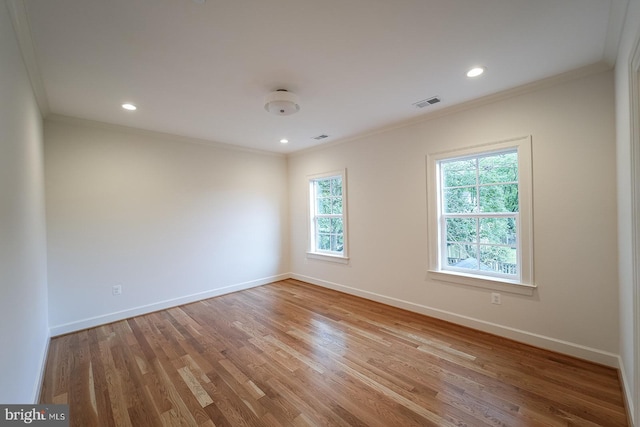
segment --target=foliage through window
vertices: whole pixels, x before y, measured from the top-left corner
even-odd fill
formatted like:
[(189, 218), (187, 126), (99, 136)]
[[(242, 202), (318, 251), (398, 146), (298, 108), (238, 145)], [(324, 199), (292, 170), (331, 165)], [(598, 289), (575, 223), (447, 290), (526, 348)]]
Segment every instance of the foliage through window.
[(345, 257), (345, 242), (346, 200), (344, 173), (339, 173), (310, 178), (310, 209), (311, 213), (310, 224), (310, 253)]

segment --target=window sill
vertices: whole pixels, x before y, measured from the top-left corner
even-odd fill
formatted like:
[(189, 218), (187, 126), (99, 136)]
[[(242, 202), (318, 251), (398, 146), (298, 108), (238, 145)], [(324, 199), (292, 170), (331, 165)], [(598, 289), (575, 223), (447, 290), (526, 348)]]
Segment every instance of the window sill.
[(461, 273), (444, 271), (428, 270), (428, 276), (434, 280), (470, 286), (523, 295), (532, 296), (537, 286), (518, 282), (505, 279), (481, 277), (473, 275)]
[(309, 259), (313, 259), (337, 263), (348, 264), (350, 258), (338, 255), (325, 254), (313, 252), (307, 252), (305, 256)]

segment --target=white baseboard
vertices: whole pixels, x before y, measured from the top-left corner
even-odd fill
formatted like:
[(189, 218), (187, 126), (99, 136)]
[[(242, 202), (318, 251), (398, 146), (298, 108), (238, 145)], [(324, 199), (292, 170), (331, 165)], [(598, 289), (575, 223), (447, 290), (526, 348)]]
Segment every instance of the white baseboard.
[(203, 292), (168, 300), (158, 302), (125, 310), (98, 316), (51, 327), (50, 334), (53, 337), (98, 326), (145, 314), (214, 297), (259, 286), (281, 280), (284, 280), (291, 277), (290, 274), (281, 274), (274, 276), (268, 277), (215, 289)]
[[(379, 294), (295, 273), (286, 273), (278, 275), (255, 280), (147, 305), (51, 327), (49, 334), (53, 337), (109, 323), (152, 312), (198, 301), (290, 278), (295, 279), (407, 310), (511, 339), (527, 344), (569, 355), (616, 368), (621, 368), (619, 356), (609, 352), (506, 326), (497, 324), (439, 309), (426, 306)], [(626, 386), (627, 398), (629, 388)]]
[(40, 397), (46, 369), (46, 365), (49, 352), (49, 348), (51, 340), (50, 330), (47, 330), (46, 340), (45, 345), (43, 351), (41, 355), (41, 359), (39, 372), (36, 383), (34, 386), (33, 399), (34, 404), (38, 404)]
[(619, 369), (619, 356), (609, 352), (522, 330), (481, 320), (447, 311), (422, 305), (383, 295), (295, 273), (291, 273), (290, 277), (295, 279), (389, 305), (425, 315), (474, 329), (511, 339), (515, 341), (550, 350)]
[(635, 409), (633, 395), (633, 383), (630, 384), (628, 381), (629, 379), (626, 374), (624, 364), (621, 357), (618, 357), (618, 366), (620, 379), (622, 386), (623, 395), (625, 400), (625, 406), (627, 410), (627, 416), (630, 422), (632, 427), (636, 424), (634, 419)]

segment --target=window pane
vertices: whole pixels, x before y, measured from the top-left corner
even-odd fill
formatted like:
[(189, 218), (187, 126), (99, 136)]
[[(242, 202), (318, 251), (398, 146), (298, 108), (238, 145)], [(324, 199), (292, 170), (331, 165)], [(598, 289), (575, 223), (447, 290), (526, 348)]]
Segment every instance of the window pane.
[(506, 184), (502, 185), (490, 185), (480, 187), (480, 212), (491, 212), (495, 213), (512, 212), (518, 212), (518, 188), (517, 184)]
[(332, 179), (332, 183), (331, 192), (333, 196), (342, 196), (342, 179), (343, 178), (340, 177)]
[(331, 199), (329, 198), (319, 198), (318, 201), (317, 206), (318, 210), (318, 214), (331, 214)]
[(318, 232), (323, 233), (327, 233), (331, 232), (331, 219), (329, 218), (318, 218), (317, 220)]
[(446, 213), (472, 213), (477, 211), (477, 206), (476, 187), (470, 187), (464, 188), (449, 189), (444, 191), (444, 208)]
[(317, 197), (327, 197), (331, 195), (331, 181), (329, 180), (319, 180), (317, 181), (316, 182), (317, 189), (316, 191)]
[(476, 185), (476, 162), (475, 158), (470, 160), (461, 160), (441, 163), (442, 174), (444, 187), (451, 187), (472, 185)]
[(510, 245), (516, 245), (516, 223), (515, 218), (482, 218), (480, 221), (480, 239), (481, 243), (488, 243)]
[(473, 270), (477, 270), (477, 245), (447, 244), (447, 265), (454, 267)]
[(517, 155), (516, 151), (511, 153), (505, 153), (479, 158), (479, 176), (480, 184), (507, 182), (518, 182), (518, 168)]
[(459, 218), (446, 218), (446, 238), (447, 242), (456, 243), (475, 243), (477, 238), (476, 236), (477, 232), (476, 229), (477, 219)]
[(331, 250), (335, 252), (342, 252), (343, 250), (343, 240), (342, 236), (335, 235), (331, 235)]
[(342, 203), (342, 197), (334, 197), (332, 200), (332, 212), (330, 213), (337, 214), (342, 214), (342, 208), (343, 210)]
[(318, 249), (319, 250), (325, 251), (329, 251), (331, 248), (331, 241), (330, 234), (319, 233), (317, 241)]
[(343, 219), (341, 218), (332, 218), (331, 221), (331, 230), (329, 230), (333, 233), (342, 234), (343, 232)]
[(500, 246), (484, 245), (480, 245), (480, 254), (481, 268), (499, 273), (513, 275), (517, 275), (516, 254), (516, 250), (514, 249)]

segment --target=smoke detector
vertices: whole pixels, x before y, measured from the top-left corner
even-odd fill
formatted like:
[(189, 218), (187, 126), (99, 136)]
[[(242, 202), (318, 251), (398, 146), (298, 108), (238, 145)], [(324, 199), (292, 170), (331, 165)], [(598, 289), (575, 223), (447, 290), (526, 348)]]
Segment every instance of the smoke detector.
[(281, 116), (290, 115), (295, 113), (300, 110), (299, 99), (297, 95), (284, 89), (279, 89), (279, 90), (272, 92), (266, 96), (264, 106), (265, 110), (273, 114)]

